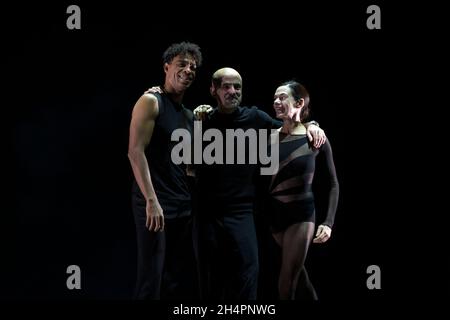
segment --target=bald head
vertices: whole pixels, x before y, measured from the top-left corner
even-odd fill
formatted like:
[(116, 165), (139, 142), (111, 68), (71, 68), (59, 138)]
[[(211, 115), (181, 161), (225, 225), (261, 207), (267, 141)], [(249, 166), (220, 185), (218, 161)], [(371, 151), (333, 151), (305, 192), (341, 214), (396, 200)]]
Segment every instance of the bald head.
[(213, 74), (212, 78), (212, 82), (213, 86), (217, 88), (221, 86), (222, 82), (223, 77), (229, 77), (238, 78), (241, 83), (242, 83), (242, 79), (240, 75), (235, 69), (227, 67), (219, 69)]

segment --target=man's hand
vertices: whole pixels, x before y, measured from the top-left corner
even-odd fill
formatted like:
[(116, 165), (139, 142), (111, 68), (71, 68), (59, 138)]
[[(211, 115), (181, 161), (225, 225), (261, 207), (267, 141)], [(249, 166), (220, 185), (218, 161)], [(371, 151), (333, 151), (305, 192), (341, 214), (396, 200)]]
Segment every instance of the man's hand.
[(323, 243), (327, 241), (331, 236), (331, 231), (332, 231), (330, 227), (326, 225), (320, 225), (317, 230), (316, 235), (317, 236), (313, 239), (313, 243)]
[(160, 86), (156, 86), (152, 87), (146, 90), (144, 93), (145, 94), (153, 93), (157, 93), (162, 94), (164, 92)]
[(313, 124), (309, 124), (307, 127), (307, 131), (306, 133), (308, 137), (309, 141), (313, 143), (314, 148), (319, 148), (325, 143), (327, 138), (326, 137), (324, 130), (323, 130), (319, 127)]
[(200, 120), (202, 121), (206, 119), (209, 113), (213, 111), (213, 108), (209, 105), (199, 105), (193, 112), (194, 116), (196, 120)]
[(164, 231), (164, 218), (163, 211), (157, 199), (148, 199), (146, 203), (146, 227), (151, 231), (157, 232), (158, 231)]

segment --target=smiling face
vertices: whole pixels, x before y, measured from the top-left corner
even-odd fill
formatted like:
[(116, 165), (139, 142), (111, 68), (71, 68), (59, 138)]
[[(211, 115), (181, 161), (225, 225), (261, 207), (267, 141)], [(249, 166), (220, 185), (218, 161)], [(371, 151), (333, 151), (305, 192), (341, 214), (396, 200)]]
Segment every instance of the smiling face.
[(235, 109), (240, 105), (241, 101), (241, 92), (242, 86), (241, 82), (240, 77), (235, 75), (233, 76), (225, 76), (222, 78), (222, 82), (220, 87), (216, 89), (216, 93), (219, 103), (219, 107), (226, 110)]
[(231, 68), (222, 68), (215, 72), (213, 76), (213, 81), (212, 85), (210, 89), (212, 96), (216, 98), (218, 105), (219, 112), (226, 113), (230, 113), (234, 111), (240, 104), (242, 100), (242, 79), (239, 73), (235, 70)]
[(164, 70), (166, 74), (165, 81), (165, 86), (166, 90), (173, 91), (178, 94), (183, 93), (186, 89), (190, 87), (195, 78), (197, 66), (194, 58), (191, 55), (188, 54), (184, 55), (179, 55), (173, 58), (173, 60), (169, 63), (164, 63)]
[(277, 88), (274, 97), (274, 101), (273, 105), (277, 118), (284, 120), (288, 120), (289, 119), (295, 122), (300, 122), (300, 118), (301, 110), (303, 106), (304, 102), (304, 98), (300, 98), (297, 102), (293, 97), (291, 89), (286, 85)]

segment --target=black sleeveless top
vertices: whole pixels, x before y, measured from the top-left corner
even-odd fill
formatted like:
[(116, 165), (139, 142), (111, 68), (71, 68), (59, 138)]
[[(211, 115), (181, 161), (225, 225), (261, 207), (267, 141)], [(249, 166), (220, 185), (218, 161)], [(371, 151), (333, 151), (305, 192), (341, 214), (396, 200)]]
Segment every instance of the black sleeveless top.
[[(179, 128), (187, 129), (192, 135), (193, 121), (193, 116), (192, 112), (181, 104), (175, 103), (167, 95), (155, 93), (154, 95), (158, 98), (159, 113), (156, 119), (154, 128), (151, 140), (145, 151), (145, 153), (149, 166), (152, 183), (156, 193), (159, 202), (163, 210), (165, 218), (172, 218), (186, 216), (191, 214), (191, 197), (186, 174), (186, 164), (175, 165), (172, 161), (171, 156), (172, 148), (180, 142), (171, 140), (171, 136), (173, 131)], [(133, 186), (134, 193), (143, 198), (143, 196), (136, 181), (134, 181)]]

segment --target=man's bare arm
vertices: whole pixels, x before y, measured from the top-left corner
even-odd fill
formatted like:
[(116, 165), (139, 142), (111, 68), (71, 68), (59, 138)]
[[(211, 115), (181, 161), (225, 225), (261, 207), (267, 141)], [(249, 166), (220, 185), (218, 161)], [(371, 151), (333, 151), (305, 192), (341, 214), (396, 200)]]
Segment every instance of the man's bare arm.
[(146, 225), (150, 231), (154, 231), (163, 230), (164, 224), (163, 213), (152, 184), (150, 171), (145, 153), (146, 148), (150, 142), (153, 132), (155, 124), (159, 111), (157, 98), (152, 94), (143, 94), (134, 106), (131, 120), (129, 136), (128, 157), (130, 161), (136, 181), (146, 201), (146, 207), (147, 221)]

